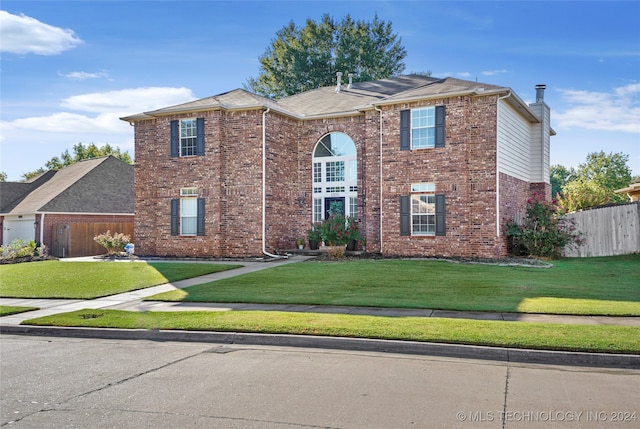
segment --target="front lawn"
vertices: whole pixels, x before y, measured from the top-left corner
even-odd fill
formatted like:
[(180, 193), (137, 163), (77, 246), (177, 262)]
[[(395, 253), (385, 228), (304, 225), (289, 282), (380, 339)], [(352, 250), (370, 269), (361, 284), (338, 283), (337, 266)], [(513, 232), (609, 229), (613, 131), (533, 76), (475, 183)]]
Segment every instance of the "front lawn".
[(39, 308), (33, 307), (11, 306), (4, 306), (0, 305), (0, 317), (15, 314), (17, 314), (29, 311), (37, 310)]
[(155, 263), (135, 262), (79, 262), (44, 261), (0, 266), (0, 296), (9, 298), (46, 298), (91, 299), (129, 291), (240, 267), (242, 265), (194, 263), (177, 263), (159, 262)]
[(536, 349), (640, 354), (640, 328), (624, 326), (582, 325), (571, 325), (544, 323), (512, 322), (435, 318), (405, 317), (385, 317), (333, 314), (250, 311), (207, 312), (146, 312), (142, 313), (114, 310), (83, 310), (70, 313), (64, 313), (26, 321), (22, 324), (46, 326), (62, 326), (137, 329), (169, 329), (182, 330), (295, 334), (404, 340)]
[(334, 262), (310, 262), (287, 265), (157, 295), (146, 299), (155, 300), (201, 302), (231, 302), (336, 305), (437, 309), (454, 310), (591, 315), (640, 316), (640, 254), (615, 257), (597, 258), (572, 258), (553, 261), (553, 268), (535, 268), (452, 263), (439, 261), (409, 260), (369, 260)]

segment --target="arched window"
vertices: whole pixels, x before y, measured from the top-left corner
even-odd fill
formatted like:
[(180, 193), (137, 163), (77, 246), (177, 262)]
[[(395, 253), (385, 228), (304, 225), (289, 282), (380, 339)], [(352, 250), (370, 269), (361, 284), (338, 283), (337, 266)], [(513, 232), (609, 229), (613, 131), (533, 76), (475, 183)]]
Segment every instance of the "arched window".
[(347, 134), (339, 132), (333, 132), (326, 135), (317, 143), (313, 153), (313, 222), (319, 222), (326, 218), (330, 208), (341, 207), (343, 214), (356, 218), (357, 214), (357, 154), (356, 147), (353, 141)]

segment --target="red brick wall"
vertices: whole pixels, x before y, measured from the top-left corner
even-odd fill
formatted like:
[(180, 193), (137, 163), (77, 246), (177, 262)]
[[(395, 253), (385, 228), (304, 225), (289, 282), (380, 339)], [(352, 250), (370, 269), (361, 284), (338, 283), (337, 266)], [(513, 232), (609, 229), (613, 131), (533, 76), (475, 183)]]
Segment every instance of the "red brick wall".
[[(383, 178), (383, 253), (391, 255), (429, 256), (499, 257), (503, 254), (496, 233), (496, 97), (457, 97), (403, 105), (394, 106), (384, 111)], [(446, 236), (400, 236), (400, 210), (399, 203), (401, 195), (410, 195), (410, 183), (430, 182), (435, 184), (436, 194), (444, 194), (446, 199)], [(441, 148), (400, 151), (399, 142), (400, 110), (431, 105), (446, 105), (446, 146)]]

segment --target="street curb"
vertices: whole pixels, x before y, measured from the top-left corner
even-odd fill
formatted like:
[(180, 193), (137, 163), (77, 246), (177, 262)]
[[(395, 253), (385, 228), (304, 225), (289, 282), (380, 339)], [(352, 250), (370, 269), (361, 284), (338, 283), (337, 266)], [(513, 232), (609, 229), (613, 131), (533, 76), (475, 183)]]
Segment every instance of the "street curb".
[(454, 344), (374, 339), (301, 335), (198, 331), (148, 330), (131, 329), (55, 327), (19, 325), (0, 326), (0, 334), (14, 334), (103, 339), (199, 342), (225, 344), (273, 346), (379, 352), (500, 361), (505, 362), (573, 366), (625, 368), (632, 369), (640, 369), (640, 355), (574, 352), (493, 347)]

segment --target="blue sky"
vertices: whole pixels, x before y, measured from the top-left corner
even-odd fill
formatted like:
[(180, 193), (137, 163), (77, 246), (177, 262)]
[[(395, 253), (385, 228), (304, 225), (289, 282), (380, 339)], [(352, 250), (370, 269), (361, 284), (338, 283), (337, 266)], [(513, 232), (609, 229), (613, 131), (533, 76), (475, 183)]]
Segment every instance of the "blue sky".
[(510, 87), (525, 101), (534, 102), (536, 84), (547, 84), (545, 100), (550, 106), (556, 136), (552, 138), (551, 163), (575, 168), (591, 151), (620, 152), (627, 154), (634, 175), (640, 175), (640, 2), (542, 2), (503, 1), (499, 2), (373, 1), (126, 1), (3, 1), (0, 7), (1, 51), (0, 170), (8, 174), (8, 180), (19, 180), (23, 173), (37, 169), (50, 159), (77, 143), (117, 146), (133, 155), (133, 128), (117, 118), (237, 89), (259, 73), (258, 57), (265, 52), (276, 32), (291, 21), (302, 27), (308, 18), (318, 21), (325, 12), (339, 20), (349, 13), (354, 19), (371, 21), (376, 13), (381, 20), (390, 21), (407, 51), (405, 73), (429, 71), (436, 77), (450, 76)]

